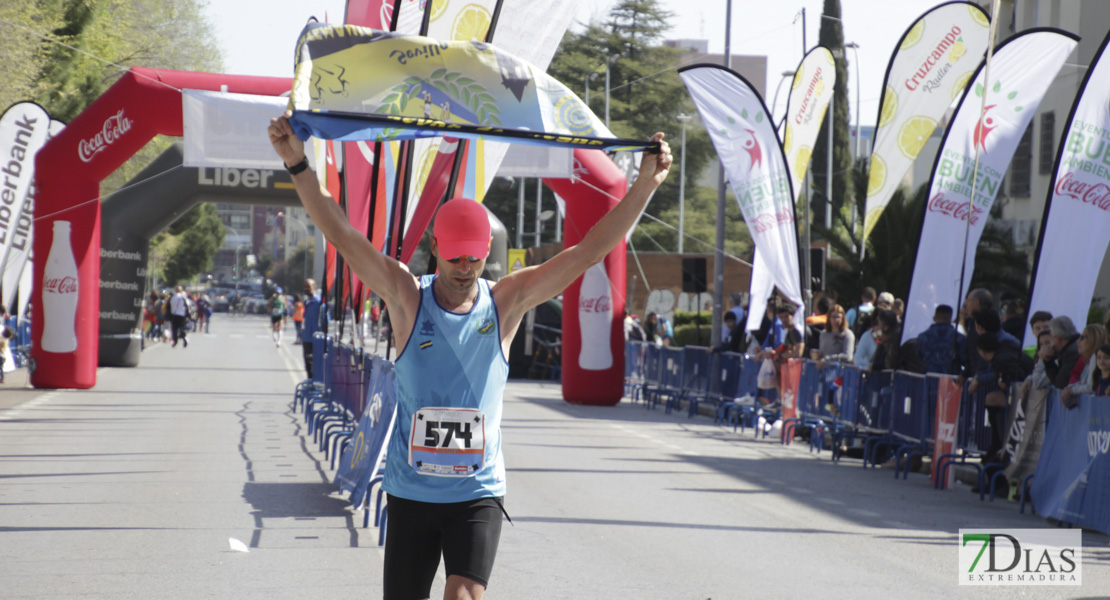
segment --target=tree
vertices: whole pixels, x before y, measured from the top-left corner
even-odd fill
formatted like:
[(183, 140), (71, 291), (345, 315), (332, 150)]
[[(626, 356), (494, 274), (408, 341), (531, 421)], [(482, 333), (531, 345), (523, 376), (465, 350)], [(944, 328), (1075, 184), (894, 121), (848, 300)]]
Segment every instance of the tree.
[(211, 270), (213, 257), (223, 243), (225, 232), (224, 227), (217, 214), (215, 205), (211, 203), (204, 203), (197, 206), (155, 238), (153, 245), (158, 248), (153, 254), (163, 253), (165, 258), (161, 265), (159, 274), (167, 284), (172, 285), (188, 281), (205, 272)]
[(833, 131), (832, 196), (830, 200), (826, 194), (828, 142), (827, 125), (821, 128), (812, 154), (811, 167), (814, 184), (811, 206), (814, 223), (825, 223), (826, 207), (830, 206), (834, 214), (841, 211), (844, 206), (850, 203), (849, 177), (852, 165), (852, 158), (849, 146), (849, 110), (847, 98), (847, 73), (841, 15), (840, 0), (825, 0), (818, 43), (829, 49), (834, 55), (836, 64), (836, 81), (833, 100)]
[(0, 39), (3, 39), (4, 56), (0, 63), (0, 79), (6, 83), (0, 89), (0, 111), (15, 103), (38, 98), (39, 76), (49, 56), (49, 46), (34, 33), (42, 31), (49, 32), (61, 26), (61, 14), (47, 9), (44, 2), (9, 1), (0, 3)]

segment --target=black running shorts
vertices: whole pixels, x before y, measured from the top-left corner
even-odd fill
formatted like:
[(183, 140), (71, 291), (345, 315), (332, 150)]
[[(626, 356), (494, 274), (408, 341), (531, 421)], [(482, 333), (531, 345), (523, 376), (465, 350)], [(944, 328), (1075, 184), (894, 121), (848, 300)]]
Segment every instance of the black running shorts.
[(428, 503), (410, 500), (388, 495), (384, 572), (384, 599), (389, 600), (416, 600), (430, 597), (431, 586), (442, 553), (446, 575), (460, 575), (487, 586), (497, 550), (502, 523), (503, 510), (500, 498), (484, 498), (472, 501), (455, 503)]

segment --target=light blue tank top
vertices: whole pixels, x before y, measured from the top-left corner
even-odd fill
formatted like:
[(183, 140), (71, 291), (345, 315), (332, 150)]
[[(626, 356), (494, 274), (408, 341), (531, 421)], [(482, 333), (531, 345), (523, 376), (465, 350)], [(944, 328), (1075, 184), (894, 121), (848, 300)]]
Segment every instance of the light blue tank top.
[(433, 293), (434, 274), (420, 278), (421, 299), (412, 334), (395, 363), (398, 410), (387, 453), (387, 464), (383, 487), (389, 494), (417, 501), (443, 503), (468, 501), (480, 498), (505, 496), (506, 488), (500, 429), (503, 395), (508, 373), (508, 365), (502, 352), (498, 313), (487, 280), (478, 280), (479, 295), (470, 312), (463, 314), (449, 312), (440, 306)]

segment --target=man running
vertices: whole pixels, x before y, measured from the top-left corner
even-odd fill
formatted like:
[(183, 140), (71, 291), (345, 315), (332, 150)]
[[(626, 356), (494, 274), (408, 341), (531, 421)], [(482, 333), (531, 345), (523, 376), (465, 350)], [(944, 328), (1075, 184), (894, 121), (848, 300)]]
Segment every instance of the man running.
[(502, 396), (508, 373), (507, 354), (521, 320), (529, 309), (555, 296), (618, 245), (643, 209), (652, 191), (666, 178), (673, 158), (660, 132), (652, 138), (661, 144), (660, 154), (644, 154), (639, 176), (622, 201), (596, 224), (578, 245), (567, 249), (541, 265), (518, 270), (494, 284), (480, 278), (492, 241), (486, 210), (472, 200), (456, 199), (443, 203), (436, 216), (431, 247), (439, 274), (415, 278), (404, 265), (380, 253), (364, 235), (349, 225), (346, 217), (308, 167), (302, 143), (293, 133), (287, 114), (270, 122), (270, 141), (291, 174), (299, 196), (314, 222), (360, 278), (387, 303), (399, 355), (394, 363), (399, 407), (388, 450), (384, 487), (389, 496), (389, 525), (385, 556), (385, 599), (428, 598), (442, 553), (447, 577), (445, 598), (481, 598), (486, 589), (499, 539), (506, 488), (500, 429)]
[(286, 308), (284, 299), (281, 288), (277, 288), (271, 298), (267, 305), (270, 313), (272, 326), (272, 337), (276, 346), (280, 346), (283, 335), (283, 323), (285, 318)]

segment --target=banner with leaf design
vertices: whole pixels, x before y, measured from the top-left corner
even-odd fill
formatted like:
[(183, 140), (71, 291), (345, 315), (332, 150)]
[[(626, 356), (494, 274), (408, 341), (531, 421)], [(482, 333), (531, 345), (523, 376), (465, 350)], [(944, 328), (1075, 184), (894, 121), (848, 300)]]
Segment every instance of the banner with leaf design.
[(983, 64), (975, 75), (971, 92), (961, 101), (947, 131), (935, 164), (904, 317), (903, 337), (915, 337), (930, 326), (937, 304), (960, 306), (973, 275), (976, 249), (1004, 175), (1019, 143), (1047, 90), (1079, 39), (1070, 33), (1049, 29), (1032, 29), (1012, 37), (998, 47), (991, 62), (988, 82)]
[[(786, 158), (779, 143), (770, 114), (758, 93), (741, 75), (718, 65), (702, 65), (684, 66), (678, 72), (688, 90), (714, 145), (757, 249), (757, 262), (754, 267), (770, 274), (773, 283), (801, 312), (803, 308), (794, 209), (794, 196)], [(796, 323), (800, 330), (802, 320), (798, 318)]]
[[(1056, 170), (1042, 218), (1043, 228), (1032, 278), (1030, 308), (1068, 316), (1076, 323), (1085, 323), (1099, 275), (1098, 265), (1110, 243), (1110, 56), (1106, 55), (1110, 38), (1108, 33), (1086, 74), (1074, 104), (1056, 160)], [(1091, 268), (1076, 268), (1078, 258), (1094, 259)], [(1036, 338), (1026, 325), (1025, 344), (1036, 344)]]
[(567, 87), (528, 63), (489, 44), (465, 41), (442, 41), (421, 36), (393, 34), (355, 26), (336, 26), (313, 23), (304, 29), (297, 45), (297, 63), (289, 106), (295, 111), (291, 123), (301, 139), (315, 136), (323, 139), (393, 141), (445, 135), (473, 139), (486, 137), (540, 145), (620, 150), (643, 150), (654, 146), (649, 141), (614, 139), (596, 116)]
[(947, 109), (962, 95), (977, 66), (985, 56), (988, 45), (990, 21), (983, 9), (973, 3), (960, 1), (940, 5), (923, 14), (903, 35), (890, 60), (885, 78), (870, 162), (863, 237), (866, 241), (882, 213)]

